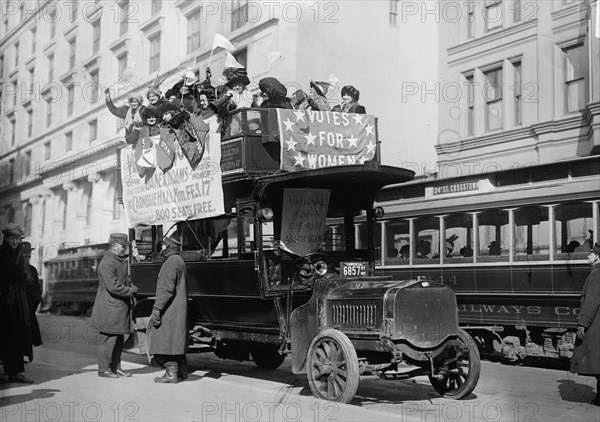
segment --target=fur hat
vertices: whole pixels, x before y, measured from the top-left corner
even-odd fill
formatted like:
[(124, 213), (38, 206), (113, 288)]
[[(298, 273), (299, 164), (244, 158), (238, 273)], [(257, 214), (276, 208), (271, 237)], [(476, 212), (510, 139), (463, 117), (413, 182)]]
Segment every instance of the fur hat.
[(173, 96), (177, 97), (178, 93), (176, 89), (170, 88), (172, 89), (168, 89), (165, 93), (165, 98), (168, 100)]
[(310, 81), (310, 86), (315, 89), (318, 95), (325, 97), (331, 85), (327, 82), (318, 82)]
[(159, 117), (158, 113), (158, 109), (156, 106), (149, 104), (151, 105), (146, 106), (143, 111), (142, 114), (142, 120), (146, 120), (153, 117), (155, 118)]
[(141, 106), (143, 102), (143, 98), (141, 94), (137, 92), (136, 92), (128, 95), (127, 99), (129, 103), (132, 99), (134, 99), (138, 101)]
[(245, 87), (251, 83), (247, 75), (247, 72), (245, 68), (225, 68), (223, 72), (223, 76), (227, 79), (226, 86), (231, 89), (234, 86), (239, 84)]
[(157, 114), (159, 118), (162, 118), (163, 114), (169, 111), (170, 111), (174, 114), (178, 112), (179, 110), (178, 106), (177, 105), (167, 101), (158, 106), (157, 110)]
[(109, 237), (109, 243), (114, 244), (112, 243), (117, 243), (123, 245), (121, 246), (126, 246), (128, 245), (127, 234), (123, 233), (111, 233)]
[(270, 100), (277, 98), (286, 97), (287, 93), (286, 87), (279, 81), (276, 78), (269, 77), (259, 80), (259, 87), (260, 91), (266, 94)]
[(160, 98), (162, 94), (161, 90), (159, 88), (155, 87), (149, 87), (146, 96), (146, 98), (150, 99), (149, 98), (150, 94), (154, 94)]
[(357, 89), (350, 85), (346, 86), (344, 86), (341, 91), (341, 95), (342, 97), (347, 94), (348, 95), (352, 97), (354, 101), (358, 101), (360, 96), (360, 92)]
[(14, 223), (8, 223), (5, 229), (1, 230), (5, 236), (18, 236), (23, 237), (25, 233), (24, 232), (22, 228), (18, 224)]
[(600, 257), (600, 244), (596, 243), (595, 243), (593, 247), (590, 251), (592, 253), (594, 253)]

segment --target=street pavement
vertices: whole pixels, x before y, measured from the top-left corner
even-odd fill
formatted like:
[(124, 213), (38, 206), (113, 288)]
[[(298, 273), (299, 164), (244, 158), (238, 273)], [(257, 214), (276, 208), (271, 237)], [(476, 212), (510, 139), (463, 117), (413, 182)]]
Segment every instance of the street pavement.
[(504, 365), (500, 363), (483, 361), (480, 381), (473, 394), (463, 400), (457, 401), (440, 398), (424, 376), (400, 381), (362, 380), (356, 396), (350, 404), (338, 404), (315, 399), (312, 395), (305, 376), (292, 374), (289, 357), (278, 370), (260, 370), (251, 362), (238, 362), (222, 360), (211, 353), (188, 355), (191, 372), (189, 380), (174, 385), (153, 383), (153, 377), (163, 374), (160, 370), (147, 366), (147, 356), (127, 353), (123, 355), (123, 369), (134, 373), (131, 378), (108, 379), (98, 377), (95, 353), (95, 335), (88, 319), (67, 317), (39, 316), (45, 345), (34, 350), (34, 361), (26, 366), (26, 375), (36, 381), (32, 385), (9, 384), (5, 376), (0, 377), (0, 421), (287, 421), (442, 421), (447, 422), (470, 421), (600, 421), (600, 408), (587, 403), (594, 397), (595, 379), (591, 377), (580, 377), (565, 370)]

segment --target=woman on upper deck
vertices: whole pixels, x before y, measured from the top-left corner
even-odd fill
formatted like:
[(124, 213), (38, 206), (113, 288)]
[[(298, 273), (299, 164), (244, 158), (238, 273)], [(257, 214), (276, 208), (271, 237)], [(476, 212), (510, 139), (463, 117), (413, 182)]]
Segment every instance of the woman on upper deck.
[(336, 112), (352, 113), (361, 114), (366, 114), (366, 110), (364, 106), (360, 105), (358, 102), (360, 93), (357, 89), (350, 85), (342, 87), (341, 94), (343, 100), (341, 104), (335, 106), (332, 110)]

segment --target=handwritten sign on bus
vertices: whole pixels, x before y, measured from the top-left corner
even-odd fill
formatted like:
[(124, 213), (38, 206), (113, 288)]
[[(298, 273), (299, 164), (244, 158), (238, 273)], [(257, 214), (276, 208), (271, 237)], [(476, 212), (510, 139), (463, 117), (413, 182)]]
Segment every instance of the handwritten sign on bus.
[(220, 136), (209, 132), (206, 143), (206, 150), (199, 165), (193, 171), (177, 142), (175, 142), (176, 157), (173, 166), (164, 173), (157, 167), (152, 174), (140, 177), (133, 150), (130, 146), (121, 149), (121, 177), (123, 188), (123, 199), (126, 217), (129, 227), (141, 225), (164, 224), (182, 220), (204, 218), (222, 215), (224, 211), (224, 202), (222, 184), (222, 175), (220, 165), (221, 154), (220, 145)]
[(330, 191), (326, 189), (285, 189), (283, 197), (282, 223), (281, 230), (281, 239), (286, 248), (291, 252), (299, 256), (303, 256), (309, 253), (316, 252), (322, 243), (326, 226), (325, 222), (328, 208)]
[(377, 146), (375, 116), (369, 115), (349, 113), (314, 111), (309, 111), (278, 109), (277, 113), (281, 144), (281, 169), (288, 171), (295, 171), (353, 164), (363, 165), (367, 161), (375, 160)]

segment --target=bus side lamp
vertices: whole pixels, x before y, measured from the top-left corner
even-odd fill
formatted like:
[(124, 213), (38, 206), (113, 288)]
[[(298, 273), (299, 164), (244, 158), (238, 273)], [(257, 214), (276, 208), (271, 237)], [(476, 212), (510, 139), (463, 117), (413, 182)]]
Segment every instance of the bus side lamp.
[(263, 208), (259, 209), (258, 214), (258, 219), (259, 219), (265, 222), (271, 221), (273, 218), (274, 214), (272, 209), (268, 207)]
[(385, 213), (382, 207), (376, 207), (374, 210), (374, 212), (376, 219), (380, 219), (384, 217)]

